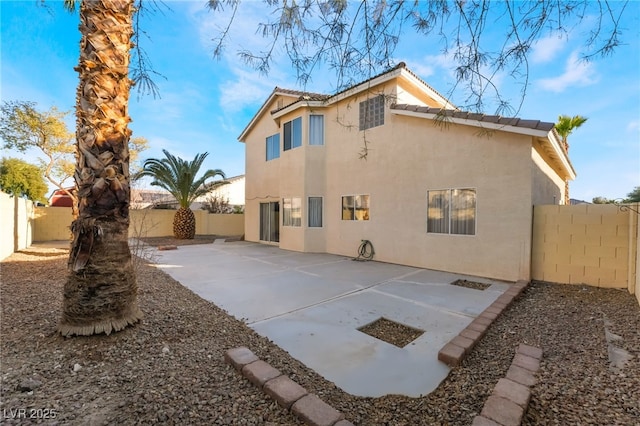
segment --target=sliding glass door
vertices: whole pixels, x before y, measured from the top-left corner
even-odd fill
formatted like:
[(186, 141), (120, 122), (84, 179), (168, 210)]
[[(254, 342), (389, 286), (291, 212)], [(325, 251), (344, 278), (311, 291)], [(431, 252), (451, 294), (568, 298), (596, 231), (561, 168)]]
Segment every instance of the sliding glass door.
[(279, 202), (269, 202), (267, 203), (260, 203), (260, 241), (279, 242)]

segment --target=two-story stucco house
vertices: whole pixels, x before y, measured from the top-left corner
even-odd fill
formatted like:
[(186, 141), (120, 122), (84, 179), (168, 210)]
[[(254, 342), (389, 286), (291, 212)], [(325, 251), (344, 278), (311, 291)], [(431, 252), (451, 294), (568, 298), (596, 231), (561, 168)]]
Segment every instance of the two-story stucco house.
[(532, 206), (538, 204), (559, 204), (564, 198), (564, 180), (576, 178), (574, 170), (551, 123), (461, 112), (401, 63), (387, 72), (331, 96), (276, 88), (238, 138), (246, 144), (245, 240), (277, 244), (283, 249), (355, 256), (362, 239), (370, 240), (375, 250), (375, 260), (512, 281), (530, 278)]

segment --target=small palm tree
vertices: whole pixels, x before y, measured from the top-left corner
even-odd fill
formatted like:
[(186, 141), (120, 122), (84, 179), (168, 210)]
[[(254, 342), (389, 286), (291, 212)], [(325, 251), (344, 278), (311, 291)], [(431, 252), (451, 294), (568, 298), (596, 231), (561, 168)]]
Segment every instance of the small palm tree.
[(555, 129), (561, 137), (564, 148), (568, 152), (569, 148), (568, 137), (574, 130), (578, 128), (588, 120), (588, 118), (577, 115), (572, 117), (565, 115), (559, 115), (558, 121), (555, 125)]
[[(568, 137), (574, 130), (578, 128), (588, 120), (588, 118), (577, 115), (572, 117), (565, 115), (559, 115), (558, 121), (555, 125), (555, 129), (562, 139), (563, 147), (568, 156), (569, 146)], [(568, 179), (565, 179), (565, 204), (570, 205), (569, 187), (569, 183)]]
[(197, 154), (192, 162), (178, 158), (163, 150), (165, 158), (159, 159), (147, 159), (144, 163), (142, 170), (136, 174), (135, 179), (139, 179), (145, 176), (153, 178), (151, 185), (158, 186), (166, 190), (175, 197), (180, 206), (174, 217), (173, 226), (173, 232), (176, 239), (193, 239), (195, 235), (196, 225), (195, 215), (190, 208), (191, 203), (197, 198), (209, 192), (211, 187), (205, 184), (207, 179), (219, 176), (225, 179), (226, 177), (223, 171), (219, 169), (209, 169), (200, 178), (196, 178), (202, 164), (209, 153)]

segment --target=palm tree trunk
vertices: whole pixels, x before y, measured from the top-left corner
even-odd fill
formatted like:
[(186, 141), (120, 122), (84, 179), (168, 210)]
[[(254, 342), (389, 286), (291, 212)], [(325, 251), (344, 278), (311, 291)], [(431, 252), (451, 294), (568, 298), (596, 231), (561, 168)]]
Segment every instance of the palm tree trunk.
[(80, 8), (80, 29), (82, 36), (80, 44), (79, 81), (77, 92), (76, 118), (77, 160), (75, 176), (79, 206), (78, 216), (72, 223), (73, 240), (68, 264), (70, 270), (64, 290), (63, 313), (57, 329), (63, 335), (88, 335), (118, 331), (138, 321), (143, 316), (137, 305), (137, 286), (128, 243), (129, 211), (129, 157), (128, 144), (131, 132), (128, 128), (128, 101), (131, 84), (128, 75), (132, 31), (133, 0), (82, 1)]

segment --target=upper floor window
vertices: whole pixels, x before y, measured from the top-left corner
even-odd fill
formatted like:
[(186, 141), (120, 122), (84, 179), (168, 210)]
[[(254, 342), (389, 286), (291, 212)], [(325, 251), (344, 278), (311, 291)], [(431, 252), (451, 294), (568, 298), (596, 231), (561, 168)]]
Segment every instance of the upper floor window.
[(384, 123), (384, 95), (379, 95), (361, 102), (359, 103), (359, 130), (364, 130), (385, 124)]
[(303, 118), (299, 117), (291, 121), (285, 122), (283, 128), (283, 150), (285, 151), (294, 148), (302, 146), (302, 119)]
[(351, 196), (342, 196), (342, 220), (369, 220), (369, 195), (351, 195)]
[(324, 115), (309, 115), (309, 145), (324, 145)]
[(301, 227), (301, 198), (283, 198), (283, 226), (290, 226)]
[(476, 189), (448, 189), (446, 190), (436, 190), (427, 192), (428, 205), (427, 218), (427, 233), (439, 233), (465, 235), (475, 235), (476, 211)]
[(280, 150), (279, 144), (280, 142), (280, 137), (279, 133), (273, 135), (266, 138), (266, 161), (273, 160), (271, 159), (279, 158)]

